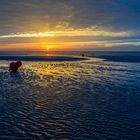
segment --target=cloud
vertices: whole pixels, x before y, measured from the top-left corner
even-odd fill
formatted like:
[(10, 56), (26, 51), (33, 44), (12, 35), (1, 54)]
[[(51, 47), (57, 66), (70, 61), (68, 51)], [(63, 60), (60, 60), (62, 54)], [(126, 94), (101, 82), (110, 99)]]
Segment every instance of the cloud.
[(38, 33), (23, 33), (13, 34), (5, 35), (1, 35), (0, 38), (33, 38), (48, 37), (79, 37), (77, 36), (81, 37), (84, 36), (88, 37), (92, 36), (90, 37), (128, 37), (133, 35), (133, 33), (129, 32), (113, 32), (109, 31), (111, 32), (100, 30), (95, 30), (88, 28), (87, 29), (73, 30), (57, 31), (40, 32)]
[[(35, 43), (33, 38), (48, 37), (51, 41), (50, 37), (55, 38), (59, 42), (58, 38), (60, 38), (60, 42), (64, 40), (79, 42), (84, 39), (85, 42), (102, 41), (110, 41), (110, 47), (113, 40), (121, 40), (125, 41), (120, 43), (116, 42), (116, 45), (135, 45), (135, 43), (126, 42), (128, 40), (135, 39), (139, 39), (140, 29), (140, 1), (138, 0), (93, 0), (0, 0), (0, 43), (7, 41), (7, 43), (11, 43), (13, 40), (18, 43), (19, 38), (22, 38), (22, 41), (27, 40), (24, 38), (31, 38), (30, 43), (34, 42)], [(114, 41), (112, 45), (114, 47)]]
[(107, 0), (104, 1), (100, 0), (63, 0), (26, 0), (21, 1), (17, 0), (8, 1), (10, 0), (0, 0), (0, 26), (2, 30), (1, 34), (13, 33), (17, 32), (38, 31), (42, 32), (42, 31), (46, 30), (46, 31), (50, 30), (64, 22), (64, 23), (68, 23), (69, 26), (73, 28), (86, 28), (90, 26), (96, 26), (101, 27), (105, 29), (112, 30), (135, 30), (139, 29), (140, 19), (138, 18), (140, 15), (139, 8), (140, 10), (140, 2), (137, 0), (115, 0), (117, 1)]

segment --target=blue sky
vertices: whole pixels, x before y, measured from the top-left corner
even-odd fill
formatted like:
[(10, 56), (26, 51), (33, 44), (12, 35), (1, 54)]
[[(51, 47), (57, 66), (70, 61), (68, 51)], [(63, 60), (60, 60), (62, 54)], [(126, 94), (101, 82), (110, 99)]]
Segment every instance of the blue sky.
[(17, 49), (22, 49), (26, 47), (31, 49), (35, 48), (39, 48), (41, 46), (48, 46), (56, 48), (69, 50), (69, 49), (92, 50), (124, 50), (139, 51), (140, 49), (140, 10), (140, 0), (0, 0), (0, 49), (10, 49), (8, 50)]

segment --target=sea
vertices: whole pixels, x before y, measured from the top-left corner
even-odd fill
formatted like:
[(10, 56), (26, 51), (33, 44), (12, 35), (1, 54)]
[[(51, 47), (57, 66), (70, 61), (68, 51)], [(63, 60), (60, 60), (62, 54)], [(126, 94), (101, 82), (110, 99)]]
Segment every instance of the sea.
[[(6, 52), (0, 52), (0, 139), (23, 139), (68, 140), (140, 140), (140, 52), (95, 52), (91, 51), (82, 52), (78, 51), (72, 52), (11, 52), (4, 51)], [(17, 72), (9, 71), (9, 63), (17, 60), (22, 61), (23, 65)]]

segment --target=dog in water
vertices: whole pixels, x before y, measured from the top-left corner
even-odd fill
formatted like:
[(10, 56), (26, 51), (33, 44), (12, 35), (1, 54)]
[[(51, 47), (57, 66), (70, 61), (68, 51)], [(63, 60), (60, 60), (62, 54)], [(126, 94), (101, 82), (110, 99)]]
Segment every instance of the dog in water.
[(21, 61), (17, 61), (15, 62), (11, 62), (9, 66), (9, 70), (13, 71), (17, 71), (22, 65), (22, 62)]

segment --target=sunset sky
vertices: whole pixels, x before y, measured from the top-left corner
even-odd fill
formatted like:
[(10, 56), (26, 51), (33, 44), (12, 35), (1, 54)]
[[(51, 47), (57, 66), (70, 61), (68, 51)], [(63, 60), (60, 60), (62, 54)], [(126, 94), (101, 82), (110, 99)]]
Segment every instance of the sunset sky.
[(140, 0), (0, 0), (0, 50), (50, 50), (54, 51), (77, 50), (97, 50), (105, 51), (103, 50), (128, 51), (140, 51)]

